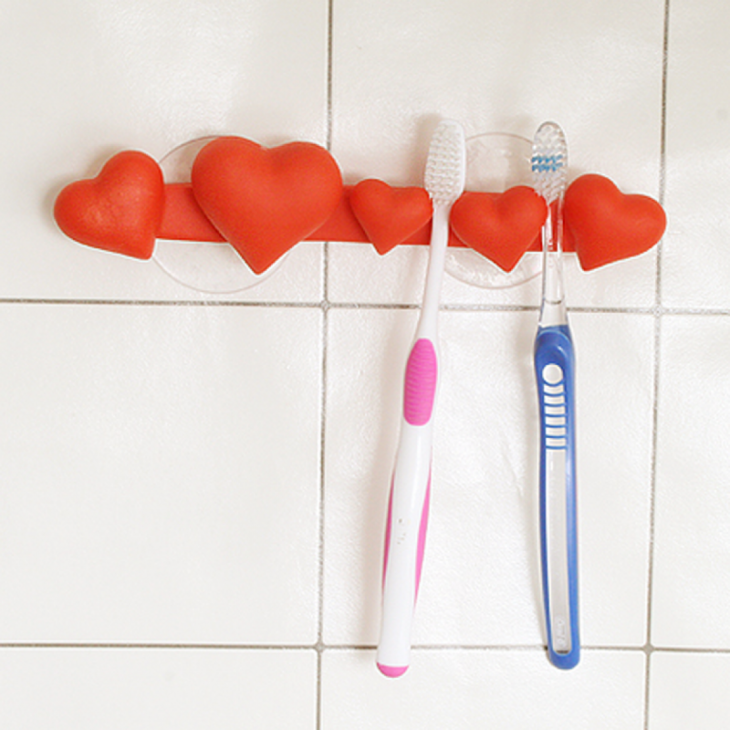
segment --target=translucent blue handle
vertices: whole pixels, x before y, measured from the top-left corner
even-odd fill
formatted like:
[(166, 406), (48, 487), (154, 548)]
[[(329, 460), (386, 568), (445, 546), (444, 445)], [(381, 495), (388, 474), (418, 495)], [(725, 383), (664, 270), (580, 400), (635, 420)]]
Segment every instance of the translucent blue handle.
[(568, 325), (539, 328), (535, 343), (535, 364), (540, 412), (540, 528), (543, 594), (550, 661), (559, 668), (570, 669), (578, 664), (580, 657), (576, 507), (574, 359), (573, 347)]

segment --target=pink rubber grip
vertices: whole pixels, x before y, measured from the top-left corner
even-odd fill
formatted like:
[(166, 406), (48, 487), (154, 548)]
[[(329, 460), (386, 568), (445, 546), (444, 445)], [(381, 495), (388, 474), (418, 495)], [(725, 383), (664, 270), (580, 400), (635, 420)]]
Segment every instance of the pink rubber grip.
[(417, 597), (420, 585), (421, 575), (424, 556), (430, 503), (431, 477), (429, 473), (429, 479), (425, 496), (419, 528), (418, 544), (417, 549), (416, 576), (416, 595), (414, 598), (414, 602)]
[(404, 418), (409, 424), (418, 426), (425, 425), (431, 419), (437, 381), (437, 359), (434, 347), (430, 340), (424, 338), (418, 340), (413, 347), (408, 360), (406, 371), (404, 394)]

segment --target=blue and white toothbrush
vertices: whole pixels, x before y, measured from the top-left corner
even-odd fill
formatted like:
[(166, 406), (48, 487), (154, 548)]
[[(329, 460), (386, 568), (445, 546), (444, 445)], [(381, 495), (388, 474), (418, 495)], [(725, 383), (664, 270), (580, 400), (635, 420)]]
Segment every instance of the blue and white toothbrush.
[(542, 230), (543, 270), (542, 301), (534, 352), (540, 415), (540, 531), (543, 595), (550, 661), (558, 668), (571, 669), (579, 663), (580, 655), (578, 596), (575, 430), (574, 351), (566, 312), (562, 266), (563, 196), (567, 181), (567, 146), (562, 129), (551, 121), (539, 126), (533, 141), (532, 162), (533, 185), (537, 193), (543, 196), (548, 206), (548, 215)]
[(451, 207), (464, 190), (466, 171), (466, 147), (464, 131), (458, 121), (444, 120), (438, 126), (431, 141), (425, 173), (425, 186), (433, 203), (433, 214), (428, 268), (420, 318), (406, 368), (402, 421), (387, 518), (381, 632), (376, 661), (381, 672), (388, 677), (399, 677), (408, 669), (413, 618), (420, 577), (424, 549), (431, 477), (431, 457), (433, 430), (433, 414), (438, 378), (437, 327), (439, 302), (449, 234), (449, 218)]

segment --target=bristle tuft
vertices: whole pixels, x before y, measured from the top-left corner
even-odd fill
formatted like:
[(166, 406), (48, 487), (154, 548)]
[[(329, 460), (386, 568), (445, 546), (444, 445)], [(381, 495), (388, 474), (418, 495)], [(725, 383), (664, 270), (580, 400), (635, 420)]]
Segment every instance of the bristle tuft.
[(442, 122), (436, 130), (431, 141), (425, 173), (425, 187), (435, 204), (446, 204), (453, 203), (464, 191), (466, 167), (465, 141), (463, 129), (459, 123), (449, 120)]
[(567, 184), (567, 144), (562, 129), (556, 124), (549, 121), (540, 126), (535, 135), (533, 143), (532, 160), (532, 171), (534, 188), (550, 204), (563, 194)]

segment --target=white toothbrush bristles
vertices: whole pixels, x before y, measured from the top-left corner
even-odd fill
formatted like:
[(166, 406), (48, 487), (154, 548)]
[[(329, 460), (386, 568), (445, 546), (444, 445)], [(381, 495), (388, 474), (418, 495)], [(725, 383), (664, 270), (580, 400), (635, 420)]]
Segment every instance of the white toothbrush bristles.
[(425, 187), (433, 201), (434, 205), (454, 203), (464, 190), (466, 169), (464, 131), (459, 123), (451, 120), (443, 120), (433, 134), (428, 156), (425, 173)]

